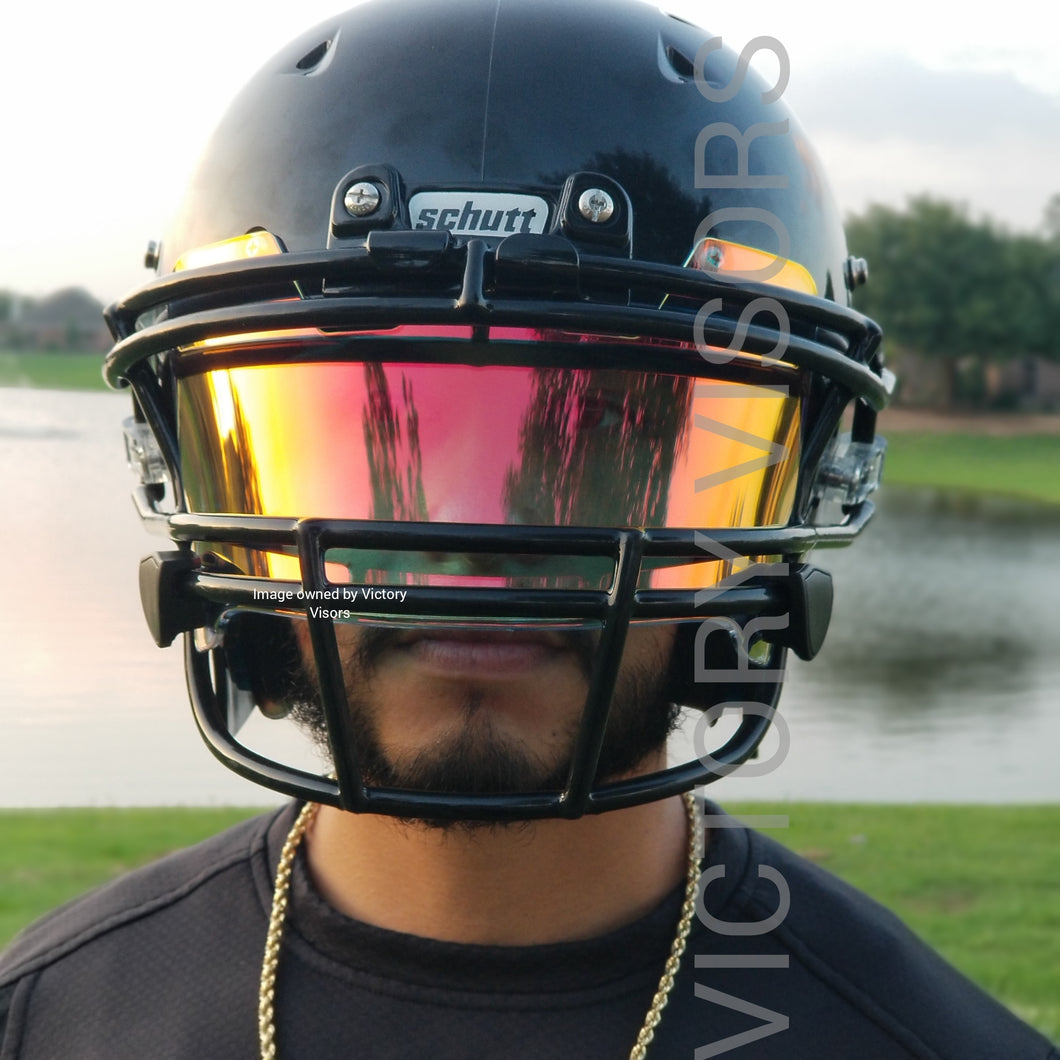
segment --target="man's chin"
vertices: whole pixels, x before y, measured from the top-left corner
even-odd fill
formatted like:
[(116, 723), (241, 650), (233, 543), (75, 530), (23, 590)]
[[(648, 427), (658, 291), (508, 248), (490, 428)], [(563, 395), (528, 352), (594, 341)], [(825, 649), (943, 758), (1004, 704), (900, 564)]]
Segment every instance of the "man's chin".
[(565, 787), (570, 762), (550, 764), (531, 754), (517, 740), (499, 735), (487, 717), (464, 722), (459, 730), (413, 753), (390, 755), (374, 750), (365, 763), (366, 773), (374, 785), (432, 793), (477, 795), (558, 791)]
[[(387, 756), (374, 747), (368, 753), (364, 763), (366, 780), (369, 786), (404, 790), (417, 793), (480, 797), (499, 794), (532, 794), (561, 791), (566, 784), (568, 764), (556, 769), (536, 760), (522, 749), (494, 736), (478, 733), (460, 733), (411, 755)], [(411, 820), (431, 829), (475, 831), (515, 824), (526, 825), (524, 821), (469, 820), (426, 816)]]
[[(345, 659), (344, 675), (350, 699), (349, 736), (358, 753), (366, 785), (412, 792), (474, 796), (560, 792), (566, 787), (581, 714), (575, 702), (586, 686), (584, 667), (573, 665), (562, 682), (536, 683), (529, 692), (503, 681), (406, 681), (406, 675), (385, 675), (379, 671), (380, 658), (394, 642), (388, 630), (386, 635), (369, 636), (356, 655)], [(627, 667), (617, 686), (597, 772), (599, 783), (627, 778), (662, 767), (665, 745), (677, 711), (665, 698), (665, 669), (652, 659), (647, 665)], [(312, 730), (319, 743), (326, 744), (326, 728), (320, 704), (306, 702), (297, 712), (300, 721)], [(568, 710), (557, 705), (569, 701)]]

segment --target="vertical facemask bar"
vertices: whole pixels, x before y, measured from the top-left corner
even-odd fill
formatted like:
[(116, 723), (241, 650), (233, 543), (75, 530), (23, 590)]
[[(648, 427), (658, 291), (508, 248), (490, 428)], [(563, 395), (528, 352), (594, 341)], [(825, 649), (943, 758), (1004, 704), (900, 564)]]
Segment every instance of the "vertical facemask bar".
[[(306, 616), (313, 653), (315, 658), (321, 699), (327, 722), (328, 739), (339, 788), (342, 809), (364, 812), (368, 807), (362, 767), (353, 733), (341, 662), (333, 620), (327, 617), (315, 616), (309, 611)], [(299, 525), (297, 532), (298, 548), (303, 588), (309, 597), (326, 588), (320, 526), (306, 521)]]
[(227, 728), (226, 709), (210, 671), (212, 653), (202, 652), (195, 647), (192, 636), (185, 636), (185, 659), (192, 710), (198, 729), (211, 751), (220, 761), (239, 775), (257, 783), (263, 783), (274, 790), (293, 797), (312, 800), (336, 806), (341, 805), (340, 794), (335, 781), (269, 759), (247, 748), (235, 738)]
[[(643, 532), (636, 530), (614, 532), (612, 544), (616, 572), (603, 609), (596, 615), (602, 626), (565, 790), (559, 795), (537, 797), (542, 807), (557, 806), (560, 816), (575, 818), (585, 813), (596, 781), (596, 773), (608, 722), (611, 701), (637, 591), (643, 552)], [(306, 618), (318, 676), (320, 695), (328, 726), (330, 745), (343, 809), (362, 812), (401, 802), (401, 794), (367, 789), (350, 721), (350, 714), (333, 619), (307, 614)], [(324, 565), (326, 527), (307, 521), (299, 525), (297, 533), (303, 587), (308, 596), (327, 589)], [(461, 793), (453, 792), (451, 798), (426, 796), (426, 803), (435, 802), (440, 813), (447, 814), (448, 804), (459, 802)], [(506, 803), (505, 797), (496, 800), (498, 809)]]
[(597, 768), (606, 731), (612, 697), (621, 661), (640, 572), (643, 553), (643, 534), (638, 531), (626, 531), (619, 534), (615, 578), (608, 600), (585, 706), (574, 749), (567, 786), (562, 798), (563, 816), (578, 817), (584, 813), (595, 781)]

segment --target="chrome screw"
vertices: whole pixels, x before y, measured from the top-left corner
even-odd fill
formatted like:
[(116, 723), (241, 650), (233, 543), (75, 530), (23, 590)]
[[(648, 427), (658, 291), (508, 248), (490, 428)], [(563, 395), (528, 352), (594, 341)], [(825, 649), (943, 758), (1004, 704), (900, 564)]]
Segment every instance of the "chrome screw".
[(606, 223), (611, 217), (614, 211), (614, 202), (611, 196), (601, 188), (589, 188), (582, 193), (578, 202), (579, 211), (584, 218), (594, 224)]
[(382, 194), (380, 189), (376, 184), (366, 181), (359, 181), (348, 188), (344, 197), (344, 205), (346, 209), (352, 216), (359, 217), (368, 216), (377, 210), (382, 200)]
[(845, 280), (848, 290), (853, 291), (858, 287), (864, 285), (868, 280), (869, 271), (866, 259), (860, 257), (850, 256), (845, 260)]

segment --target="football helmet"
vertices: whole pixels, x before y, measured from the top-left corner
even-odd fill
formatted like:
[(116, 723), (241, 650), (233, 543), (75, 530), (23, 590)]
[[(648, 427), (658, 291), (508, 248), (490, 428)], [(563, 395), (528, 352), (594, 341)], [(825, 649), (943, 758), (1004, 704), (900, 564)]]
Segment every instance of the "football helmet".
[[(104, 365), (108, 382), (133, 392), (127, 440), (142, 518), (169, 534), (176, 547), (144, 559), (139, 576), (146, 619), (160, 646), (183, 634), (193, 714), (210, 748), (235, 771), (279, 791), (357, 811), (440, 818), (577, 817), (671, 795), (718, 777), (754, 754), (774, 714), (786, 650), (810, 659), (820, 647), (831, 609), (830, 576), (806, 562), (813, 546), (849, 543), (869, 520), (884, 447), (874, 424), (892, 389), (875, 324), (848, 306), (865, 264), (848, 257), (841, 225), (813, 151), (782, 99), (787, 59), (778, 43), (762, 37), (739, 56), (712, 34), (632, 0), (369, 0), (293, 41), (252, 79), (214, 132), (173, 225), (151, 255), (158, 277), (107, 310), (115, 344)], [(343, 644), (350, 628), (409, 638), (455, 628), (493, 639), (517, 632), (584, 639), (586, 701), (560, 781), (541, 790), (418, 790), (377, 781), (351, 719)], [(704, 731), (725, 712), (737, 715), (712, 752), (641, 776), (606, 771), (609, 710), (628, 629), (661, 622), (677, 627), (664, 702), (704, 712)], [(328, 760), (319, 771), (249, 747), (240, 730), (255, 708), (269, 717), (312, 714), (326, 736)], [(772, 85), (747, 67), (754, 46), (777, 52), (781, 74)]]

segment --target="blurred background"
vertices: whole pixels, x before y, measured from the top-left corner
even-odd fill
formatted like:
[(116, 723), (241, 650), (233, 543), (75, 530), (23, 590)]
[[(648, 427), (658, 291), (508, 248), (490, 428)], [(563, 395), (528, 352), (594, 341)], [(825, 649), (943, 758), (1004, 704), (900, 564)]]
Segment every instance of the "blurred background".
[[(719, 798), (1056, 803), (1060, 788), (1054, 748), (1060, 745), (1060, 72), (1054, 47), (1060, 12), (1021, 0), (995, 11), (991, 20), (956, 20), (941, 0), (891, 4), (867, 33), (848, 5), (771, 3), (714, 5), (673, 1), (666, 9), (717, 32), (736, 50), (761, 34), (778, 38), (791, 58), (787, 97), (822, 156), (847, 221), (852, 252), (870, 259), (871, 278), (857, 305), (882, 321), (902, 384), (897, 405), (882, 418), (890, 448), (878, 519), (854, 549), (815, 557), (836, 574), (837, 610), (824, 652), (812, 665), (794, 665), (781, 705), (792, 746), (768, 775), (722, 781)], [(0, 178), (0, 492), (8, 559), (0, 568), (0, 806), (253, 803), (273, 797), (216, 766), (193, 732), (178, 649), (157, 650), (142, 623), (136, 585), (137, 559), (165, 544), (144, 534), (132, 509), (120, 430), (129, 399), (102, 390), (98, 367), (108, 344), (100, 308), (149, 277), (141, 264), (147, 241), (159, 235), (206, 137), (236, 89), (287, 39), (345, 5), (315, 0), (291, 4), (187, 0), (177, 9), (113, 0), (62, 12), (27, 4), (3, 15), (5, 59), (0, 68), (6, 165)], [(756, 65), (773, 79), (777, 60), (763, 51)]]

